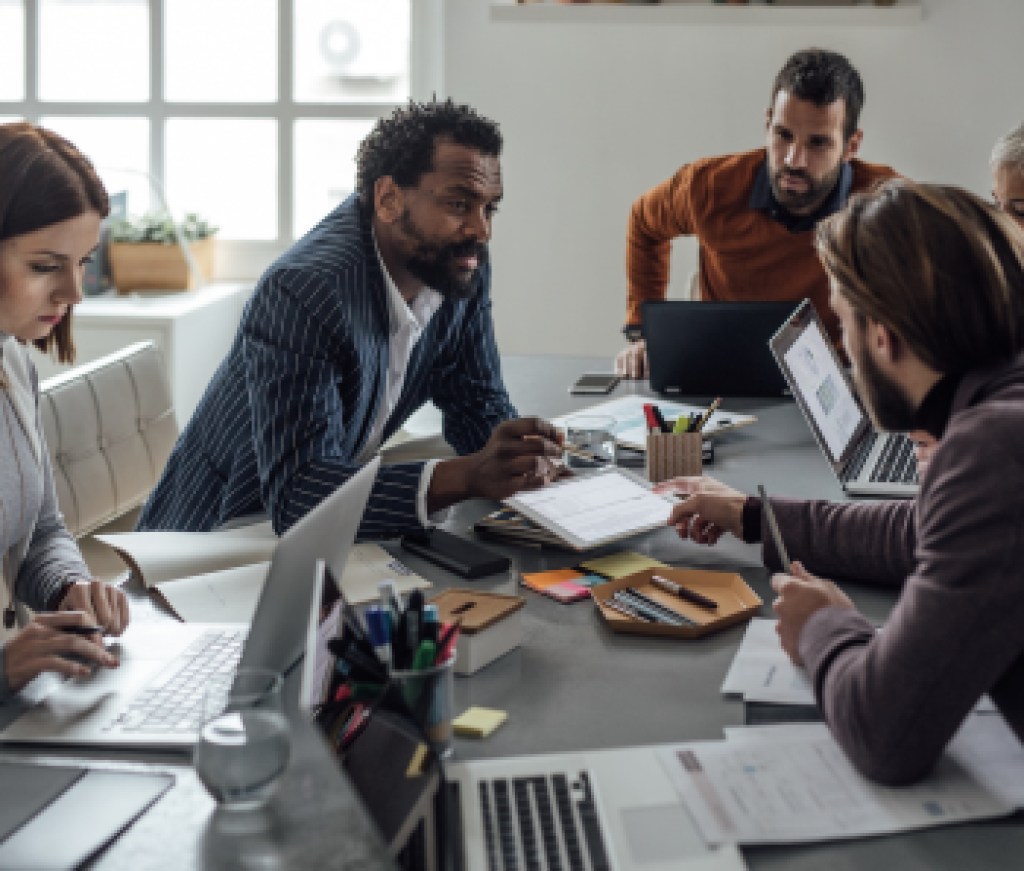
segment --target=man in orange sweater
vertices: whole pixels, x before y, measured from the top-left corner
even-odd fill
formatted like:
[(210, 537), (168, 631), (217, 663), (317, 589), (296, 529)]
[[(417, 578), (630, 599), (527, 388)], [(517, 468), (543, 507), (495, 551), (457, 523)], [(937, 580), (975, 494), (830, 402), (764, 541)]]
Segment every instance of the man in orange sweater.
[(627, 233), (628, 302), (624, 332), (631, 344), (616, 357), (616, 370), (630, 378), (646, 376), (646, 347), (642, 338), (641, 303), (667, 297), (671, 240), (682, 235), (696, 235), (699, 245), (699, 293), (702, 300), (730, 301), (799, 300), (810, 297), (835, 341), (839, 327), (828, 305), (829, 284), (813, 249), (813, 230), (818, 221), (843, 207), (850, 193), (869, 189), (877, 182), (897, 174), (890, 167), (866, 163), (856, 158), (864, 134), (857, 125), (864, 100), (863, 83), (856, 69), (839, 53), (811, 48), (792, 55), (776, 77), (767, 114), (766, 147), (742, 153), (702, 159), (681, 167), (674, 176), (642, 195), (632, 206)]

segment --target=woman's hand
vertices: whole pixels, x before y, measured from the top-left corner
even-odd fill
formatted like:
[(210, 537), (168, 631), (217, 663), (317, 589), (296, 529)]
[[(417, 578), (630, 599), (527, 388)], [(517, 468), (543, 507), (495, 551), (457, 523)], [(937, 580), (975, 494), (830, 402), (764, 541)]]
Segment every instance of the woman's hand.
[(53, 672), (71, 678), (88, 676), (96, 666), (113, 667), (118, 666), (118, 660), (103, 648), (99, 634), (80, 635), (65, 631), (62, 627), (89, 626), (93, 621), (92, 615), (81, 612), (58, 612), (38, 615), (5, 646), (3, 661), (5, 676), (10, 690), (17, 691), (42, 672)]
[(654, 488), (656, 492), (688, 498), (673, 507), (668, 524), (675, 527), (679, 535), (701, 544), (714, 545), (726, 531), (742, 540), (742, 513), (746, 498), (744, 494), (707, 476), (675, 478), (661, 483)]
[(67, 591), (58, 606), (58, 611), (70, 611), (83, 612), (108, 635), (121, 635), (129, 623), (129, 610), (127, 598), (120, 589), (105, 582), (93, 580), (88, 582), (75, 582)]

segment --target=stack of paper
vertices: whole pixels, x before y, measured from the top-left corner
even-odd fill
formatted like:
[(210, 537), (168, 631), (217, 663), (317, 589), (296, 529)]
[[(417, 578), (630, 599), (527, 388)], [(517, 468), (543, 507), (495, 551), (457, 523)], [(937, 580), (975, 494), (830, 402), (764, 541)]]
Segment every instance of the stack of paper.
[(567, 544), (552, 532), (539, 525), (512, 508), (502, 508), (487, 515), (476, 522), (473, 527), (474, 531), (481, 535), (521, 544), (567, 548)]
[(868, 781), (854, 769), (823, 723), (727, 729), (726, 741), (697, 743), (662, 749), (658, 755), (709, 845), (730, 843), (747, 844), (795, 843), (876, 835), (1005, 815), (1024, 804), (1024, 758), (1019, 741), (1000, 717), (971, 716), (931, 775), (916, 786), (889, 788)]

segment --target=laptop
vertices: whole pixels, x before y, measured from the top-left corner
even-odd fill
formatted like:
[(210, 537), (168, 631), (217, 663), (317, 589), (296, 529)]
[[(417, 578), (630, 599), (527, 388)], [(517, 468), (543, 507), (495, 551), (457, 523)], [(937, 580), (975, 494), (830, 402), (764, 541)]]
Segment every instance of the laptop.
[(852, 495), (905, 498), (914, 497), (918, 488), (918, 478), (912, 443), (903, 433), (882, 433), (875, 429), (860, 403), (852, 383), (827, 337), (822, 321), (809, 301), (805, 301), (771, 340), (770, 347), (818, 444), (846, 492)]
[[(431, 752), (429, 764), (422, 766), (423, 733), (386, 705), (369, 716), (366, 725), (345, 756), (345, 771), (386, 840), (400, 846), (412, 833), (418, 820), (429, 805), (435, 770), (453, 803), (437, 814), (440, 821), (451, 815), (457, 822), (442, 827), (443, 837), (458, 839), (442, 846), (442, 852), (462, 859), (456, 866), (471, 871), (504, 871), (509, 868), (644, 871), (739, 871), (746, 867), (736, 847), (708, 848), (653, 747), (574, 752), (446, 764)], [(326, 697), (326, 678), (334, 666), (325, 641), (336, 634), (340, 622), (336, 588), (317, 566), (315, 604), (309, 614), (300, 704), (312, 713)], [(430, 851), (435, 840), (428, 837), (410, 842)], [(410, 778), (411, 764), (424, 773)]]
[(672, 300), (643, 303), (642, 320), (647, 352), (650, 387), (659, 393), (672, 395), (742, 397), (783, 396), (787, 391), (787, 385), (769, 351), (768, 342), (797, 306), (797, 302), (724, 302)]
[(49, 674), (0, 710), (0, 719), (15, 706), (14, 715), (0, 733), (0, 742), (184, 749), (195, 743), (204, 689), (210, 674), (234, 670), (237, 666), (270, 668), (286, 674), (300, 659), (304, 649), (315, 562), (320, 557), (340, 578), (381, 461), (374, 459), (295, 525), (277, 543), (251, 627), (241, 624), (195, 624), (134, 622), (110, 649), (121, 659), (115, 669), (99, 669), (87, 678), (63, 681)]

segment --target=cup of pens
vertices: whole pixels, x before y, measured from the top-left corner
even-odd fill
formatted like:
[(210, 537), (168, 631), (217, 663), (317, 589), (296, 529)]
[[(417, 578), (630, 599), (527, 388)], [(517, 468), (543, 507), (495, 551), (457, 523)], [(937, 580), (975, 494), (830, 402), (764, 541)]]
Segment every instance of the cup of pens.
[(406, 703), (416, 719), (423, 727), (432, 750), (441, 758), (447, 758), (453, 751), (454, 667), (456, 656), (454, 650), (445, 661), (429, 667), (401, 670), (392, 668), (390, 675), (392, 683), (400, 687)]

